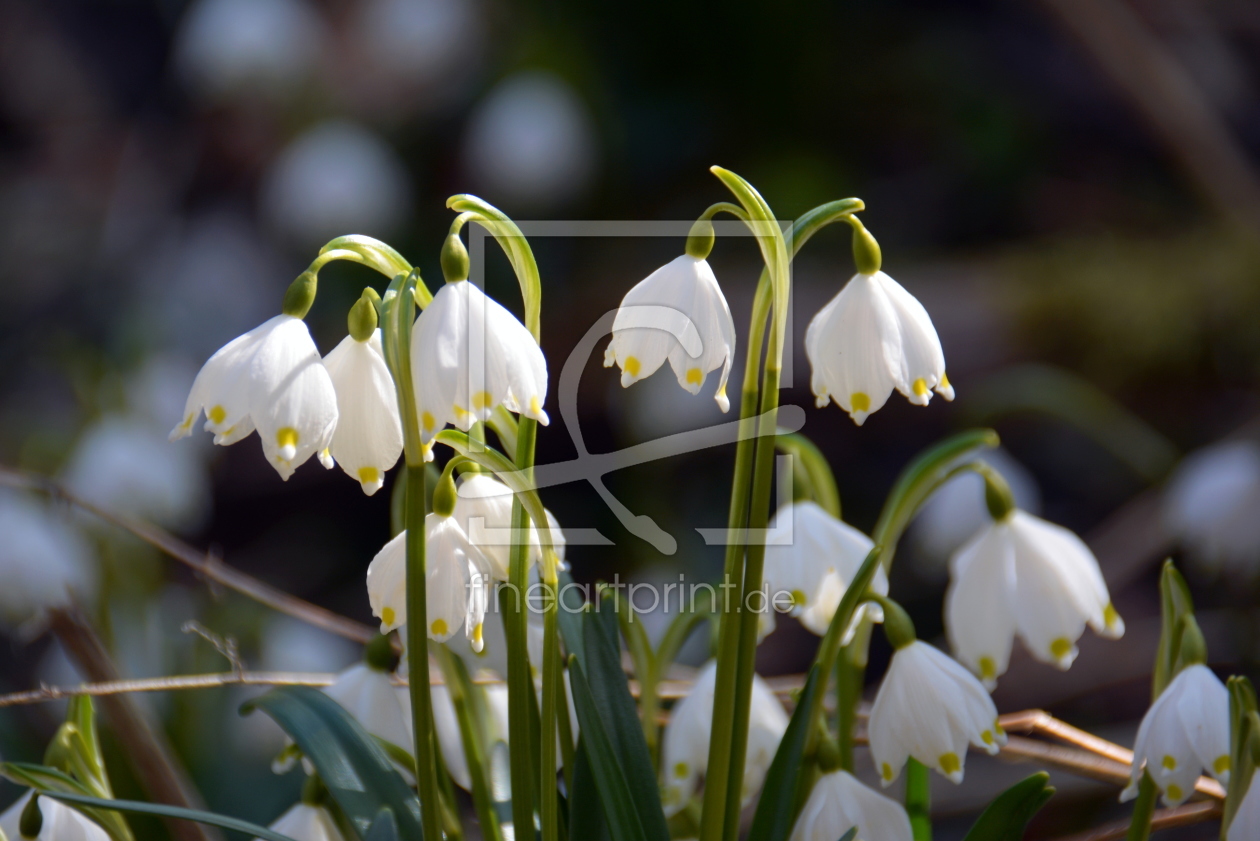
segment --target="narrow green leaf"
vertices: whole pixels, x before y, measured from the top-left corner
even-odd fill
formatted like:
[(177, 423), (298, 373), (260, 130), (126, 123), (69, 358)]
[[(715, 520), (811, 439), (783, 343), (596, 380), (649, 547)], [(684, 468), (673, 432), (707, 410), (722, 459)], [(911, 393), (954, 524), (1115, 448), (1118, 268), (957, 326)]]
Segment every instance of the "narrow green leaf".
[(844, 834), (838, 841), (855, 841), (857, 832), (857, 827), (853, 827)]
[(749, 835), (750, 841), (780, 841), (787, 838), (795, 822), (795, 806), (805, 764), (803, 758), (814, 707), (818, 700), (816, 689), (820, 679), (821, 667), (816, 664), (810, 669), (798, 703), (767, 773)]
[[(18, 784), (46, 793), (65, 793), (93, 797), (97, 794), (87, 785), (56, 769), (37, 764), (17, 762), (0, 763), (0, 775)], [(104, 829), (114, 841), (133, 841), (133, 835), (127, 822), (116, 812), (75, 805), (75, 808)]]
[(573, 785), (569, 798), (569, 838), (585, 841), (600, 841), (609, 837), (608, 829), (600, 803), (600, 799), (589, 758), (586, 751), (584, 737), (580, 736), (576, 753), (573, 777)]
[[(588, 757), (590, 770), (613, 841), (647, 841), (648, 837), (643, 827), (622, 768), (604, 727), (603, 721), (582, 667), (575, 656), (570, 658), (570, 678), (585, 753)], [(668, 835), (660, 837), (660, 841), (667, 839)]]
[(390, 809), (403, 837), (417, 840), (423, 837), (419, 799), (398, 773), (388, 755), (349, 713), (326, 694), (310, 687), (286, 686), (274, 689), (242, 706), (242, 714), (260, 708), (276, 721), (315, 765), (323, 781), (361, 838), (365, 838), (382, 809)]
[(585, 667), (585, 651), (582, 628), (583, 601), (582, 588), (575, 584), (569, 572), (558, 569), (558, 605), (557, 616), (560, 635), (566, 651), (571, 654), (576, 654)]
[(618, 618), (614, 610), (605, 610), (585, 612), (583, 634), (590, 688), (596, 707), (603, 720), (603, 727), (611, 742), (630, 789), (632, 800), (637, 809), (641, 823), (649, 838), (669, 839), (668, 829), (661, 805), (659, 783), (638, 715), (637, 708), (621, 665)]
[(1026, 778), (1000, 794), (981, 814), (965, 837), (963, 841), (1020, 841), (1030, 820), (1055, 793), (1055, 789), (1048, 785), (1049, 775), (1043, 771)]
[(289, 837), (256, 824), (216, 813), (173, 806), (135, 801), (104, 799), (65, 792), (47, 791), (44, 795), (69, 804), (108, 810), (183, 819), (217, 826), (269, 841), (294, 841)]
[(364, 837), (364, 841), (399, 841), (399, 830), (392, 811), (387, 807), (382, 807)]

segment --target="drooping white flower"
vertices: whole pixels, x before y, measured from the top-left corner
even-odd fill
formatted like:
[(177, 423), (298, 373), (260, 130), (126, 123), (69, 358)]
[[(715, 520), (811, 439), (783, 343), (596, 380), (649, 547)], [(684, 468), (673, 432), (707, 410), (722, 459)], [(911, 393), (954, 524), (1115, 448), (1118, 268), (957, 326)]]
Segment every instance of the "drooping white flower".
[(998, 723), (997, 711), (987, 691), (973, 675), (947, 655), (927, 643), (916, 640), (895, 651), (872, 708), (869, 723), (870, 749), (884, 787), (897, 778), (909, 756), (958, 783), (962, 781), (968, 743), (994, 755), (1006, 741), (1005, 733)]
[[(460, 483), (452, 516), (468, 536), (471, 543), (481, 550), (490, 563), (491, 576), (498, 581), (509, 580), (512, 533), (512, 509), (514, 496), (509, 487), (488, 473), (465, 474)], [(563, 561), (566, 547), (563, 532), (551, 512), (546, 510), (553, 549), (559, 560)], [(539, 560), (541, 552), (541, 542), (536, 525), (531, 522), (529, 529), (527, 562), (531, 566)]]
[(186, 404), (183, 420), (170, 432), (171, 441), (191, 435), (193, 424), (204, 409), (207, 419), (204, 429), (214, 433), (216, 445), (231, 445), (257, 429), (268, 461), (285, 480), (311, 456), (317, 454), (326, 468), (334, 466), (329, 450), (338, 417), (336, 392), (303, 319), (281, 314), (228, 343), (208, 359), (196, 377)]
[(542, 407), (547, 395), (547, 364), (540, 347), (522, 323), (498, 303), (484, 294), (476, 285), (464, 280), (445, 284), (414, 324), (411, 346), (411, 365), (423, 441), (427, 444), (448, 422), (466, 431), (477, 420), (486, 420), (500, 403), (509, 410), (548, 424), (548, 417)]
[(707, 260), (684, 254), (657, 270), (633, 287), (624, 297), (614, 321), (612, 338), (606, 350), (604, 364), (608, 368), (615, 363), (622, 371), (621, 381), (623, 388), (654, 374), (667, 358), (680, 385), (692, 394), (698, 394), (709, 372), (721, 368), (715, 399), (724, 413), (729, 409), (726, 386), (736, 345), (734, 322), (728, 305)]
[(1038, 659), (1066, 670), (1077, 656), (1076, 642), (1087, 624), (1101, 635), (1116, 639), (1124, 633), (1124, 623), (1112, 604), (1096, 559), (1084, 542), (1071, 531), (1016, 509), (1002, 521), (994, 521), (957, 552), (951, 562), (951, 582), (946, 596), (945, 623), (956, 656), (991, 687), (1007, 668), (1014, 636), (1018, 634), (1031, 653)]
[[(812, 500), (788, 503), (776, 512), (769, 526), (770, 534), (780, 536), (770, 538), (765, 551), (765, 580), (772, 598), (777, 591), (790, 594), (793, 605), (792, 614), (810, 631), (821, 636), (825, 634), (846, 589), (874, 545), (866, 535), (833, 517)], [(880, 595), (888, 595), (888, 581), (885, 571), (880, 566), (871, 581), (871, 590)], [(882, 621), (882, 612), (877, 605), (867, 602), (860, 607), (855, 619), (868, 612), (875, 621)]]
[[(109, 841), (110, 835), (97, 824), (78, 811), (49, 797), (40, 797), (37, 803), (43, 818), (41, 830), (33, 841)], [(0, 830), (9, 841), (21, 841), (25, 838), (20, 831), (21, 816), (33, 793), (29, 790), (0, 816)]]
[(789, 841), (835, 841), (853, 828), (857, 828), (856, 841), (912, 841), (912, 831), (908, 816), (901, 804), (867, 787), (846, 771), (840, 770), (820, 776), (795, 823)]
[(90, 601), (96, 591), (97, 574), (90, 548), (71, 522), (58, 516), (52, 508), (32, 498), (14, 491), (0, 490), (0, 593), (0, 617), (6, 622), (17, 625), (40, 616), (45, 609), (68, 605), (74, 596)]
[(1228, 828), (1227, 835), (1227, 841), (1252, 841), (1260, 836), (1260, 775), (1253, 775), (1246, 792)]
[(1181, 540), (1189, 551), (1189, 557), (1210, 573), (1228, 571), (1254, 577), (1260, 566), (1260, 518), (1254, 515), (1260, 505), (1260, 445), (1250, 439), (1217, 443), (1190, 454), (1178, 467), (1169, 483), (1164, 502), (1163, 518), (1169, 531)]
[(343, 841), (343, 837), (328, 811), (322, 807), (299, 802), (290, 808), (269, 826), (270, 829), (297, 841)]
[(333, 684), (322, 690), (356, 718), (368, 733), (410, 751), (412, 740), (410, 704), (406, 687), (395, 686), (388, 673), (361, 662), (341, 672)]
[[(488, 590), (492, 587), (489, 563), (479, 549), (471, 545), (455, 518), (432, 513), (426, 518), (426, 602), (429, 638), (443, 643), (464, 627), (476, 648), (480, 643)], [(367, 571), (367, 587), (373, 614), (381, 619), (381, 632), (385, 633), (406, 623), (406, 529), (386, 544), (374, 558)]]
[(331, 455), (347, 474), (361, 483), (366, 494), (372, 495), (383, 486), (385, 473), (395, 465), (403, 449), (403, 439), (395, 386), (384, 359), (381, 344), (381, 336), (379, 328), (363, 343), (348, 335), (323, 360), (333, 383), (337, 395), (338, 421), (330, 447)]
[[(683, 809), (694, 795), (707, 764), (711, 736), (717, 662), (711, 659), (697, 674), (689, 693), (674, 706), (662, 740), (663, 802), (665, 814), (670, 817)], [(745, 806), (760, 788), (788, 723), (788, 717), (774, 694), (759, 676), (754, 675), (752, 689), (746, 758), (741, 793)]]
[(955, 393), (946, 376), (942, 347), (929, 315), (919, 301), (882, 270), (869, 274), (858, 273), (810, 322), (805, 337), (805, 350), (811, 364), (811, 386), (818, 407), (826, 406), (832, 398), (858, 425), (884, 405), (894, 388), (916, 405), (928, 405), (933, 388), (947, 400), (952, 400)]
[(1130, 784), (1121, 794), (1121, 802), (1136, 797), (1144, 766), (1163, 793), (1163, 801), (1170, 806), (1180, 805), (1193, 793), (1196, 782), (1202, 771), (1211, 774), (1224, 785), (1228, 785), (1230, 772), (1230, 708), (1228, 690), (1208, 667), (1202, 664), (1193, 664), (1185, 668), (1169, 683), (1144, 716), (1136, 738)]

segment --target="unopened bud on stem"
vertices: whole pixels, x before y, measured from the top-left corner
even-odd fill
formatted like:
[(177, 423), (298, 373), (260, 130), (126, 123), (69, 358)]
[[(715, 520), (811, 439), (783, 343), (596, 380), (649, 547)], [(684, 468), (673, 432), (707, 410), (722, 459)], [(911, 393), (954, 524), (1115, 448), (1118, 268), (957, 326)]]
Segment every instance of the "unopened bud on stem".
[(39, 794), (33, 792), (31, 798), (23, 809), (19, 821), (19, 831), (23, 839), (37, 839), (41, 832), (43, 827), (43, 816), (38, 802)]
[(856, 217), (851, 215), (845, 218), (853, 228), (852, 248), (855, 262), (858, 272), (865, 274), (876, 274), (882, 266), (882, 255), (880, 247), (875, 239)]
[(469, 272), (469, 257), (467, 251), (458, 234), (452, 233), (446, 239), (441, 250), (440, 261), (444, 277), (447, 283), (454, 283), (467, 280)]
[(711, 219), (702, 217), (693, 224), (688, 236), (685, 248), (686, 254), (697, 259), (706, 259), (710, 254), (715, 241), (715, 233)]
[(291, 283), (285, 295), (282, 308), (283, 314), (303, 319), (309, 311), (315, 300), (317, 289), (317, 277), (313, 272), (305, 271)]

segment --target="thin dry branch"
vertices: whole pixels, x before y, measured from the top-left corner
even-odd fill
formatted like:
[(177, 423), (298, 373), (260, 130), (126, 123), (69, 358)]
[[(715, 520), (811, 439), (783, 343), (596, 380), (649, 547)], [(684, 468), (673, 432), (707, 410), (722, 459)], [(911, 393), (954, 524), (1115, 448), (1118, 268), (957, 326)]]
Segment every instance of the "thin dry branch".
[[(1209, 800), (1189, 803), (1176, 807), (1154, 811), (1151, 822), (1152, 831), (1170, 829), (1220, 819), (1222, 807), (1218, 801)], [(1126, 837), (1130, 821), (1116, 821), (1070, 836), (1061, 837), (1056, 841), (1112, 841)]]
[(343, 637), (366, 644), (376, 635), (375, 629), (299, 598), (226, 565), (212, 553), (202, 553), (164, 530), (137, 519), (108, 511), (79, 497), (49, 478), (33, 473), (0, 466), (0, 485), (41, 493), (66, 502), (128, 532), (194, 570), (197, 574), (253, 599), (273, 609)]

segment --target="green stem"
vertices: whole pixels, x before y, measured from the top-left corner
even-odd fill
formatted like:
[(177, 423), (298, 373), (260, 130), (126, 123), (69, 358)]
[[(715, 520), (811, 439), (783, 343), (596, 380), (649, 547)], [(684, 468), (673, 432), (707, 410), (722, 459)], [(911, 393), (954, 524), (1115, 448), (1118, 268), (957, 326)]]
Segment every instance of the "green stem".
[(617, 598), (615, 602), (620, 626), (634, 664), (636, 678), (639, 684), (639, 705), (642, 728), (654, 768), (658, 760), (658, 737), (657, 714), (659, 703), (657, 689), (659, 674), (652, 647), (642, 620), (636, 621), (634, 609), (628, 599), (624, 600)]
[(1132, 817), (1126, 836), (1126, 841), (1147, 841), (1151, 831), (1151, 822), (1158, 795), (1158, 788), (1148, 773), (1144, 771), (1139, 787), (1138, 795), (1134, 802)]
[(929, 768), (912, 758), (907, 761), (905, 772), (906, 776), (906, 811), (909, 817), (914, 841), (932, 841), (932, 828), (930, 816), (930, 785)]
[(864, 620), (857, 629), (853, 641), (843, 647), (836, 663), (837, 697), (837, 731), (841, 767), (851, 773), (856, 770), (853, 757), (856, 714), (862, 695), (867, 652), (873, 624), (868, 620)]
[(444, 645), (438, 645), (439, 657), (445, 680), (455, 711), (468, 768), (474, 806), (482, 836), (488, 841), (502, 841), (502, 834), (494, 809), (493, 798), (486, 775), (486, 756), (481, 740), (481, 733), (474, 719), (472, 694), (475, 690), (462, 661)]
[[(531, 519), (517, 496), (513, 501), (512, 522), (513, 533), (509, 570), (510, 595), (501, 606), (503, 610), (508, 658), (509, 726), (512, 736), (509, 746), (512, 786), (512, 807), (515, 836), (525, 838), (532, 836), (534, 831), (534, 795), (539, 783), (533, 735), (537, 730), (531, 711), (534, 689), (527, 639), (528, 608), (525, 601), (528, 590), (528, 541), (524, 538)], [(533, 464), (536, 423), (523, 417), (519, 426), (517, 468)]]
[(561, 831), (557, 787), (558, 760), (557, 755), (560, 728), (558, 719), (562, 715), (567, 718), (567, 705), (564, 700), (558, 627), (558, 585), (555, 564), (546, 556), (542, 561), (542, 580), (546, 588), (544, 622), (543, 676), (541, 722), (541, 813), (542, 835), (544, 841), (558, 841)]
[(776, 447), (782, 452), (791, 456), (798, 462), (793, 469), (804, 477), (811, 499), (836, 519), (841, 519), (841, 502), (834, 476), (825, 457), (816, 445), (805, 436), (799, 433), (778, 434), (776, 439)]

